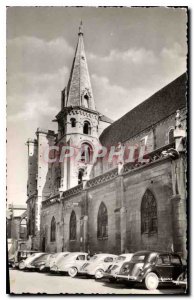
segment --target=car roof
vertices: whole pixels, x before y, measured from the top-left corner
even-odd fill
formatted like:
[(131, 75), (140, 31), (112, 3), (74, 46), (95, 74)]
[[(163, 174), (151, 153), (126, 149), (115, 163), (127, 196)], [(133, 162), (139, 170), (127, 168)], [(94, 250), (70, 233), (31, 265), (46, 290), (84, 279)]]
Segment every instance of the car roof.
[(52, 254), (46, 253), (41, 253), (39, 257), (40, 258), (43, 256), (50, 256)]
[(69, 252), (69, 255), (87, 255), (89, 253), (83, 252)]
[(126, 257), (134, 255), (134, 253), (123, 253), (125, 254), (121, 254), (117, 257), (125, 256), (123, 257)]
[(143, 251), (139, 251), (134, 253), (133, 255), (144, 255), (157, 254), (155, 255), (160, 254), (169, 254), (167, 255), (172, 254), (176, 254), (174, 253), (173, 253), (165, 251), (152, 251), (147, 250)]
[(98, 254), (94, 254), (93, 257), (96, 256), (103, 256), (101, 257), (106, 256), (117, 257), (118, 255), (106, 253), (96, 253)]
[(23, 252), (36, 253), (41, 253), (39, 251), (31, 250), (20, 250), (22, 249), (18, 250), (18, 252)]

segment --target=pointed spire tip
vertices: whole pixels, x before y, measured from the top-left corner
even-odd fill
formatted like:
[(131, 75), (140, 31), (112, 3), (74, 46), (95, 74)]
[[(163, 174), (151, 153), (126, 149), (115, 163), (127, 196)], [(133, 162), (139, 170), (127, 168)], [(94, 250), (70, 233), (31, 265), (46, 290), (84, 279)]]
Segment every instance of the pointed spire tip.
[(82, 34), (83, 36), (83, 24), (82, 19), (80, 22), (79, 31), (78, 35)]

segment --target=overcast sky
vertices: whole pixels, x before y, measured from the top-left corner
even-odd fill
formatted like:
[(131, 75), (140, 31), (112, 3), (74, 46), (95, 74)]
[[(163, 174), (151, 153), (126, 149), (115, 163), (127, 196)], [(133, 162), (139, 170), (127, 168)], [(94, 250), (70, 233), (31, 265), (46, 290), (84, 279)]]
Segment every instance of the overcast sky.
[(24, 204), (26, 200), (27, 170), (27, 147), (25, 143), (28, 138), (34, 138), (37, 127), (56, 129), (56, 124), (51, 122), (60, 109), (60, 92), (67, 83), (77, 41), (77, 36), (80, 20), (83, 19), (85, 48), (96, 106), (99, 111), (116, 120), (158, 90), (186, 71), (187, 48), (186, 39), (186, 28), (187, 18), (185, 9), (161, 8), (106, 8), (26, 7), (9, 7), (7, 12), (7, 109), (8, 145), (7, 149), (8, 171), (8, 201), (17, 204)]

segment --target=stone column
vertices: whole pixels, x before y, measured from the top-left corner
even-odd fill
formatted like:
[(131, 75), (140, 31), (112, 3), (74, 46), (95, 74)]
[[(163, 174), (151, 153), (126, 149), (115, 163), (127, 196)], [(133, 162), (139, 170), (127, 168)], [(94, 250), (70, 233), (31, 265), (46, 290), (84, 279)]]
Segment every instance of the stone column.
[(88, 252), (88, 217), (86, 214), (83, 219), (83, 248), (85, 249), (82, 249), (86, 252)]
[(121, 253), (125, 253), (127, 247), (126, 244), (126, 234), (127, 224), (126, 211), (126, 207), (122, 206), (124, 207), (121, 207), (120, 212), (120, 219), (121, 223), (120, 227), (121, 231)]
[(172, 220), (173, 226), (173, 240), (174, 252), (178, 253), (179, 254), (183, 257), (185, 258), (187, 257), (186, 240), (186, 220), (184, 210), (184, 200), (178, 195), (174, 195), (176, 196), (172, 197), (172, 204), (173, 216)]
[[(82, 231), (81, 235), (82, 239), (82, 243), (83, 251), (87, 252), (88, 250), (88, 194), (86, 190), (85, 189), (82, 193), (82, 203), (81, 207), (82, 223)], [(86, 188), (86, 185), (84, 185), (84, 188)]]
[(178, 253), (183, 257), (186, 258), (187, 255), (186, 242), (187, 218), (186, 213), (186, 194), (185, 171), (185, 159), (183, 155), (180, 155), (180, 157), (172, 162), (172, 171), (173, 193), (173, 197), (171, 198), (172, 202), (172, 215), (173, 237), (173, 241), (174, 251)]
[[(120, 216), (119, 214), (120, 220), (120, 224), (119, 228), (116, 228), (116, 242), (118, 238), (118, 230), (120, 234), (120, 252), (123, 253), (125, 252), (126, 248), (126, 232), (127, 226), (126, 211), (124, 195), (124, 190), (123, 177), (124, 176), (120, 175), (116, 178), (116, 198), (117, 196), (116, 203), (117, 207), (121, 208), (120, 209)], [(118, 217), (118, 214), (116, 214), (116, 221)], [(117, 209), (114, 211), (116, 212), (119, 210)]]

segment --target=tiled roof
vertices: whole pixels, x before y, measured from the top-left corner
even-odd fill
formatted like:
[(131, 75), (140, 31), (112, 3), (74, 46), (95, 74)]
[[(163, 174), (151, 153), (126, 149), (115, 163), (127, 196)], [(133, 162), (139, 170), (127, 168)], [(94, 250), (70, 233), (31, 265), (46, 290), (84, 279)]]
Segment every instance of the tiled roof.
[(185, 73), (154, 94), (149, 98), (137, 106), (122, 117), (106, 128), (102, 133), (100, 137), (100, 141), (102, 145), (107, 146), (115, 145), (119, 142), (124, 142), (160, 121), (166, 118), (180, 109), (186, 106), (187, 75)]
[(108, 117), (102, 114), (99, 116), (100, 121), (112, 124), (114, 121)]

